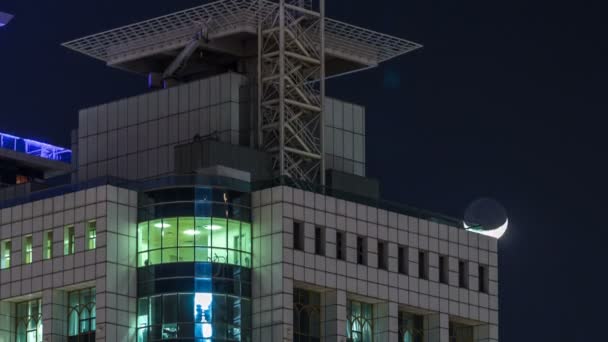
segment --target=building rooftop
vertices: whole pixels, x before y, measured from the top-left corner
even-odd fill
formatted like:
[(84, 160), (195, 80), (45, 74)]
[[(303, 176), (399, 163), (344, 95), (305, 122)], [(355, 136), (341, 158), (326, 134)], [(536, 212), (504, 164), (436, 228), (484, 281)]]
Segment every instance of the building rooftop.
[[(258, 23), (279, 7), (278, 3), (267, 0), (220, 0), (189, 9), (77, 39), (63, 44), (63, 46), (102, 61), (111, 66), (142, 74), (150, 73), (169, 56), (175, 56), (191, 41), (194, 34), (204, 25), (208, 27), (208, 42), (199, 48), (212, 55), (223, 55), (224, 59), (241, 58), (257, 54)], [(327, 75), (329, 76), (375, 66), (382, 62), (412, 51), (422, 46), (416, 43), (335, 20), (326, 17), (325, 30)], [(309, 35), (313, 40), (320, 35), (314, 33)], [(252, 44), (242, 43), (253, 40)]]

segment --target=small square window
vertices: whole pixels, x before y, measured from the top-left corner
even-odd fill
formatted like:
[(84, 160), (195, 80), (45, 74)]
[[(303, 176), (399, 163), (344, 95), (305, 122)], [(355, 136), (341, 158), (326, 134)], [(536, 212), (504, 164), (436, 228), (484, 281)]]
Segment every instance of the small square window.
[(346, 252), (345, 235), (343, 232), (337, 231), (336, 234), (336, 258), (339, 260), (345, 260), (346, 258)]
[(387, 243), (383, 241), (378, 241), (378, 251), (377, 249), (378, 255), (378, 268), (386, 271), (388, 262)]
[(53, 231), (48, 231), (44, 233), (43, 250), (43, 257), (45, 260), (49, 259), (53, 257)]
[(321, 227), (315, 227), (315, 254), (320, 255), (325, 255), (325, 229)]
[(480, 265), (479, 268), (479, 275), (478, 273), (479, 279), (479, 292), (486, 293), (488, 293), (489, 278), (488, 274), (487, 267)]
[(357, 263), (362, 265), (366, 265), (367, 263), (367, 239), (363, 237), (359, 236), (358, 238), (357, 236)]
[(64, 228), (64, 255), (70, 255), (75, 253), (75, 235), (74, 226), (68, 226)]
[(87, 241), (87, 248), (88, 250), (92, 250), (96, 248), (96, 221), (91, 221), (87, 223), (87, 231), (86, 235)]
[(26, 264), (31, 264), (33, 261), (33, 248), (32, 235), (28, 235), (23, 237), (23, 263)]
[(408, 255), (408, 251), (407, 247), (403, 246), (399, 246), (398, 251), (398, 269), (399, 273), (404, 274), (408, 274), (408, 270), (409, 264), (408, 266), (409, 260)]
[(5, 240), (0, 243), (0, 268), (2, 269), (6, 269), (11, 267), (11, 261), (12, 245), (11, 240)]
[(304, 234), (303, 227), (302, 223), (298, 222), (293, 222), (293, 249), (303, 251), (304, 249)]
[(428, 255), (427, 253), (423, 251), (419, 251), (418, 256), (418, 270), (419, 278), (427, 280), (428, 278)]
[(459, 276), (459, 286), (462, 288), (468, 288), (468, 267), (467, 262), (463, 261), (459, 261), (459, 270), (458, 268)]
[(448, 278), (449, 280), (448, 273), (448, 264), (447, 257), (443, 256), (439, 256), (439, 282), (444, 284), (448, 284)]

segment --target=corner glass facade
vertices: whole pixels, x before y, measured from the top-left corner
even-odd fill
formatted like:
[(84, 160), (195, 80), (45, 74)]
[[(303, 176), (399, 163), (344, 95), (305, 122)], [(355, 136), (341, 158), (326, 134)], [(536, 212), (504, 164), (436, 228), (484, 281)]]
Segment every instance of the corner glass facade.
[(192, 187), (156, 190), (140, 194), (137, 247), (138, 251), (138, 300), (137, 341), (155, 341), (168, 340), (213, 342), (218, 341), (251, 341), (251, 226), (249, 194), (222, 189)]
[(138, 267), (167, 263), (186, 262), (209, 262), (236, 265), (247, 267), (251, 267), (251, 224), (237, 220), (217, 217), (203, 217), (183, 216), (158, 219), (139, 223), (138, 230)]

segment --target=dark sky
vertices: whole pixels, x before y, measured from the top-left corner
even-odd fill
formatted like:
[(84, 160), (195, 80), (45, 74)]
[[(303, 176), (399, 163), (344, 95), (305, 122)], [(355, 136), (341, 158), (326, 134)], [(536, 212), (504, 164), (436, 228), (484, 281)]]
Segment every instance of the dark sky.
[[(584, 342), (605, 340), (606, 296), (606, 202), (606, 131), (608, 63), (607, 8), (601, 1), (519, 0), (502, 1), (404, 0), (328, 0), (328, 16), (422, 43), (425, 48), (369, 71), (330, 82), (328, 94), (367, 106), (368, 173), (382, 181), (385, 198), (461, 217), (468, 203), (480, 197), (494, 197), (507, 208), (512, 226), (500, 243), (501, 341), (553, 341)], [(100, 0), (75, 1), (1, 0), (0, 9), (18, 15), (10, 25), (0, 31), (0, 130), (64, 145), (69, 144), (69, 130), (77, 125), (77, 109), (144, 92), (144, 79), (105, 67), (102, 63), (71, 52), (58, 45), (66, 40), (196, 5), (202, 1)]]

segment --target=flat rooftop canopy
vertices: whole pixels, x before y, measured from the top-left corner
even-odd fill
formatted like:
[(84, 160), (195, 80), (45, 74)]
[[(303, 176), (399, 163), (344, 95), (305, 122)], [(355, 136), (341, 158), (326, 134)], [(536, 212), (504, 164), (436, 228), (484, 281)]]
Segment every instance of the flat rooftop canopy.
[[(200, 22), (208, 23), (209, 43), (202, 44), (200, 48), (216, 58), (215, 63), (229, 63), (239, 59), (257, 55), (257, 28), (259, 20), (276, 10), (278, 3), (267, 0), (220, 0), (189, 9), (74, 40), (63, 44), (63, 46), (102, 61), (111, 66), (142, 74), (159, 71), (163, 65), (170, 61), (191, 41), (193, 36), (200, 28)], [(325, 28), (327, 75), (333, 75), (373, 66), (421, 47), (421, 45), (409, 41), (328, 18), (325, 18)]]

